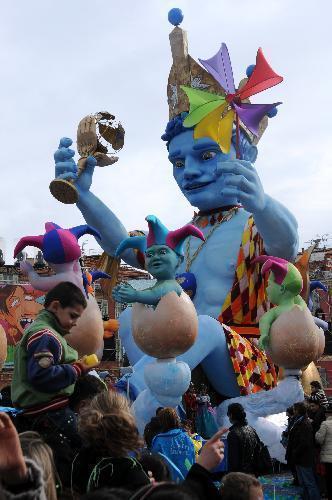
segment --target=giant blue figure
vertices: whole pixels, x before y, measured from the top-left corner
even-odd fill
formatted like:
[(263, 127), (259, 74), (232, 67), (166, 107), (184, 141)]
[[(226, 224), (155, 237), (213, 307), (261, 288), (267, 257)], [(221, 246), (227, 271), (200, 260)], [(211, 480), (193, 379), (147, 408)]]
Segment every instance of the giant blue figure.
[[(200, 228), (204, 235), (205, 242), (189, 237), (185, 243), (185, 257), (179, 268), (179, 282), (188, 288), (199, 317), (199, 334), (196, 342), (190, 350), (177, 359), (187, 362), (192, 370), (200, 363), (213, 388), (221, 395), (230, 398), (256, 391), (260, 380), (243, 381), (241, 373), (236, 373), (230, 354), (233, 341), (241, 342), (241, 338), (220, 323), (235, 327), (245, 324), (249, 329), (258, 323), (259, 318), (268, 308), (264, 293), (264, 283), (260, 277), (259, 266), (251, 266), (249, 262), (263, 252), (294, 261), (298, 248), (297, 223), (293, 215), (280, 203), (265, 192), (254, 165), (257, 155), (257, 142), (267, 125), (267, 117), (260, 117), (259, 130), (255, 137), (241, 122), (233, 131), (229, 152), (225, 153), (213, 134), (198, 137), (193, 127), (186, 128), (183, 123), (189, 110), (188, 100), (181, 88), (182, 83), (196, 89), (203, 89), (222, 94), (221, 86), (186, 53), (186, 33), (177, 25), (170, 36), (173, 59), (173, 66), (169, 77), (168, 94), (170, 117), (163, 139), (167, 142), (168, 157), (173, 167), (173, 176), (181, 192), (194, 208), (198, 209), (191, 223)], [(69, 139), (63, 138), (55, 155), (57, 178), (73, 179), (79, 194), (78, 207), (88, 224), (96, 229), (101, 235), (100, 243), (105, 252), (113, 256), (120, 242), (127, 237), (128, 232), (116, 215), (90, 191), (96, 161), (92, 157), (88, 157), (86, 169), (78, 176)], [(131, 309), (126, 309), (120, 317), (120, 335), (134, 372), (130, 380), (132, 392), (137, 395), (146, 387), (143, 376), (143, 369), (150, 358), (142, 353), (133, 341), (131, 334)], [(121, 256), (128, 265), (138, 267), (137, 255), (129, 248)], [(262, 364), (266, 363), (265, 355), (253, 347), (253, 356), (263, 356)], [(280, 411), (293, 401), (285, 401), (275, 411)], [(260, 388), (266, 389), (273, 386), (272, 380), (268, 387), (261, 383)], [(261, 406), (261, 415), (267, 415), (266, 410)], [(176, 71), (180, 64), (182, 69), (181, 73)], [(159, 406), (152, 398), (150, 403)]]

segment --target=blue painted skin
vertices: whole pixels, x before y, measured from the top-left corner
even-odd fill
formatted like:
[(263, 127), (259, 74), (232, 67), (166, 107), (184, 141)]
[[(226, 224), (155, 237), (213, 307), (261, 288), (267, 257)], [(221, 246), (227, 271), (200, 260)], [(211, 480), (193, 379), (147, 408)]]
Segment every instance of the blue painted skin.
[(183, 291), (181, 287), (175, 279), (176, 272), (183, 258), (170, 248), (164, 245), (153, 245), (146, 250), (145, 255), (145, 266), (147, 270), (157, 281), (153, 287), (143, 290), (136, 290), (128, 283), (117, 285), (113, 290), (112, 295), (114, 300), (121, 303), (129, 303), (138, 302), (150, 305), (157, 306), (161, 298), (170, 292), (175, 291), (179, 297)]
[[(192, 368), (201, 363), (211, 383), (219, 393), (229, 397), (239, 396), (239, 391), (234, 374), (222, 328), (215, 318), (219, 316), (223, 303), (233, 283), (236, 264), (244, 226), (251, 212), (254, 216), (257, 227), (264, 240), (266, 252), (271, 255), (281, 257), (287, 260), (294, 260), (298, 247), (297, 223), (294, 217), (283, 205), (266, 194), (253, 164), (257, 155), (257, 149), (246, 141), (242, 160), (237, 160), (234, 145), (228, 155), (223, 154), (216, 143), (209, 138), (194, 139), (192, 130), (187, 130), (175, 136), (169, 143), (169, 158), (173, 166), (173, 175), (182, 193), (192, 205), (202, 211), (240, 203), (243, 207), (226, 223), (221, 225), (207, 241), (192, 264), (190, 271), (195, 274), (197, 281), (197, 292), (193, 301), (199, 316), (199, 333), (197, 341), (191, 349), (178, 359), (185, 361)], [(128, 233), (116, 215), (90, 191), (95, 163), (94, 158), (88, 158), (87, 167), (75, 183), (79, 193), (79, 200), (77, 204), (87, 223), (98, 230), (102, 238), (100, 244), (105, 251), (113, 255), (120, 242), (127, 237)], [(130, 329), (130, 310), (126, 310), (120, 317), (120, 334), (130, 361), (136, 367), (131, 379), (132, 388), (138, 392), (145, 388), (143, 367), (152, 359), (142, 353), (133, 342)], [(69, 139), (61, 139), (60, 150), (56, 154), (56, 175), (75, 177), (75, 169), (73, 163), (73, 152), (67, 149), (71, 144)], [(128, 264), (137, 267), (137, 261), (133, 250), (128, 250), (121, 256)], [(195, 238), (190, 238), (190, 257), (201, 243)], [(184, 262), (179, 265), (178, 272), (186, 271)], [(208, 226), (202, 230), (206, 237), (212, 227)]]

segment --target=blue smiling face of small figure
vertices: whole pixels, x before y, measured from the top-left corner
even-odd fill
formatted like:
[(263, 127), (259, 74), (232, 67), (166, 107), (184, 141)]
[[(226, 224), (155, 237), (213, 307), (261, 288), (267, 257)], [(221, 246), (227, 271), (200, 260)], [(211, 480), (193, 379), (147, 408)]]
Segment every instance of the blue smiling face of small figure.
[(153, 245), (146, 250), (145, 255), (145, 266), (147, 270), (152, 276), (158, 280), (170, 280), (175, 279), (176, 272), (179, 265), (182, 262), (183, 258), (166, 245)]
[[(238, 204), (238, 200), (234, 197), (226, 196), (223, 193), (226, 177), (233, 174), (220, 174), (220, 168), (223, 162), (227, 162), (236, 160), (236, 151), (232, 142), (229, 155), (222, 153), (218, 144), (209, 137), (205, 137), (194, 140), (194, 130), (187, 130), (173, 137), (169, 143), (169, 159), (173, 166), (173, 175), (181, 191), (192, 206), (197, 207), (200, 211), (205, 211), (224, 206)], [(247, 160), (250, 158), (243, 158)]]

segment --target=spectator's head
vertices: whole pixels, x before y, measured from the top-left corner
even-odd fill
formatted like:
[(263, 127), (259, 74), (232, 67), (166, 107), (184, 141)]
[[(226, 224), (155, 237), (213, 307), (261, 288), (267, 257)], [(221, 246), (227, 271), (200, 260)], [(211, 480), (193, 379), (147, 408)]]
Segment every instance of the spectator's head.
[(161, 425), (160, 421), (158, 417), (152, 417), (149, 423), (145, 426), (144, 433), (144, 438), (146, 445), (148, 449), (151, 449), (152, 443), (154, 437), (161, 432)]
[(202, 383), (200, 386), (199, 390), (199, 394), (204, 395), (208, 394), (207, 393), (207, 387), (206, 385)]
[(101, 413), (107, 413), (111, 411), (123, 410), (130, 413), (130, 407), (127, 399), (123, 395), (118, 393), (114, 391), (102, 391), (93, 398), (89, 404), (89, 408), (99, 411)]
[(158, 417), (160, 424), (161, 430), (162, 432), (166, 432), (170, 430), (179, 428), (181, 427), (181, 423), (178, 415), (175, 409), (170, 407), (165, 407), (167, 408), (164, 408), (159, 412)]
[(130, 496), (128, 500), (170, 500), (168, 499), (177, 500), (198, 500), (199, 498), (194, 492), (193, 490), (187, 488), (186, 485), (180, 484), (175, 484), (171, 482), (162, 482), (160, 483), (153, 483), (149, 485), (143, 487), (131, 496)]
[(142, 443), (136, 425), (135, 420), (128, 407), (128, 403), (124, 404), (123, 397), (113, 392), (103, 392), (94, 397), (90, 405), (82, 409), (79, 415), (78, 424), (78, 432), (84, 444), (101, 454), (110, 455), (114, 457), (122, 457), (126, 456), (131, 452), (135, 452), (141, 447)]
[(319, 402), (315, 401), (311, 401), (309, 404), (309, 409), (311, 413), (317, 413), (320, 409), (321, 408)]
[(313, 394), (317, 392), (318, 390), (322, 389), (321, 383), (320, 382), (315, 380), (310, 383), (311, 389), (311, 393)]
[(167, 481), (171, 480), (170, 472), (167, 465), (159, 454), (155, 453), (146, 452), (141, 455), (139, 460), (145, 472), (148, 476), (152, 475), (152, 477), (156, 482)]
[(307, 414), (307, 406), (306, 402), (298, 402), (293, 405), (294, 410), (294, 415), (297, 416), (306, 416)]
[(294, 415), (294, 411), (293, 406), (291, 406), (286, 409), (286, 413), (287, 417), (293, 417)]
[(164, 409), (164, 407), (158, 407), (156, 410), (155, 415), (158, 416), (160, 412), (160, 411)]
[(222, 500), (263, 500), (264, 497), (262, 487), (259, 481), (253, 476), (244, 473), (238, 472), (233, 472), (226, 475), (222, 480), (221, 495)]
[(237, 424), (246, 425), (247, 423), (246, 417), (246, 413), (243, 407), (240, 403), (233, 403), (228, 406), (227, 415), (229, 419), (232, 424)]
[(61, 327), (68, 332), (75, 326), (87, 305), (87, 303), (83, 293), (77, 286), (70, 282), (61, 282), (52, 289), (46, 294), (44, 308), (53, 313), (57, 319)]
[(193, 424), (191, 420), (186, 420), (182, 421), (182, 426), (184, 430), (190, 434), (193, 432)]
[(103, 391), (107, 391), (105, 384), (96, 376), (88, 374), (77, 379), (75, 385), (73, 394), (69, 397), (69, 404), (72, 410), (78, 413), (82, 408), (90, 403), (94, 396)]
[(23, 455), (33, 460), (42, 469), (45, 488), (46, 498), (49, 500), (57, 500), (57, 485), (59, 489), (61, 484), (54, 462), (53, 453), (50, 447), (48, 446), (37, 432), (27, 431), (20, 434), (19, 435), (20, 442), (23, 453)]
[(195, 389), (193, 382), (190, 382), (189, 389), (188, 387), (188, 392), (192, 393), (196, 390)]

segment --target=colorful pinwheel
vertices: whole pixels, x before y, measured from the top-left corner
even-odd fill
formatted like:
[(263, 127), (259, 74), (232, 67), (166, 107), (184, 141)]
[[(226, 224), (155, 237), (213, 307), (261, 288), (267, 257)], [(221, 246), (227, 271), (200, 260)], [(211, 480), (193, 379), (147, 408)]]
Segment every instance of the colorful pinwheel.
[(205, 68), (221, 86), (225, 92), (224, 96), (219, 95), (185, 86), (181, 86), (189, 98), (190, 106), (189, 114), (184, 121), (183, 126), (190, 128), (195, 126), (194, 133), (195, 139), (208, 136), (217, 142), (224, 153), (229, 153), (230, 149), (233, 125), (235, 120), (238, 136), (239, 130), (239, 120), (255, 135), (259, 135), (259, 124), (264, 115), (281, 103), (265, 104), (253, 104), (243, 101), (255, 94), (259, 93), (280, 83), (284, 79), (275, 73), (265, 59), (260, 47), (257, 53), (256, 64), (252, 73), (245, 85), (236, 91), (234, 83), (232, 68), (227, 46), (223, 43), (217, 54), (208, 60), (199, 60)]

